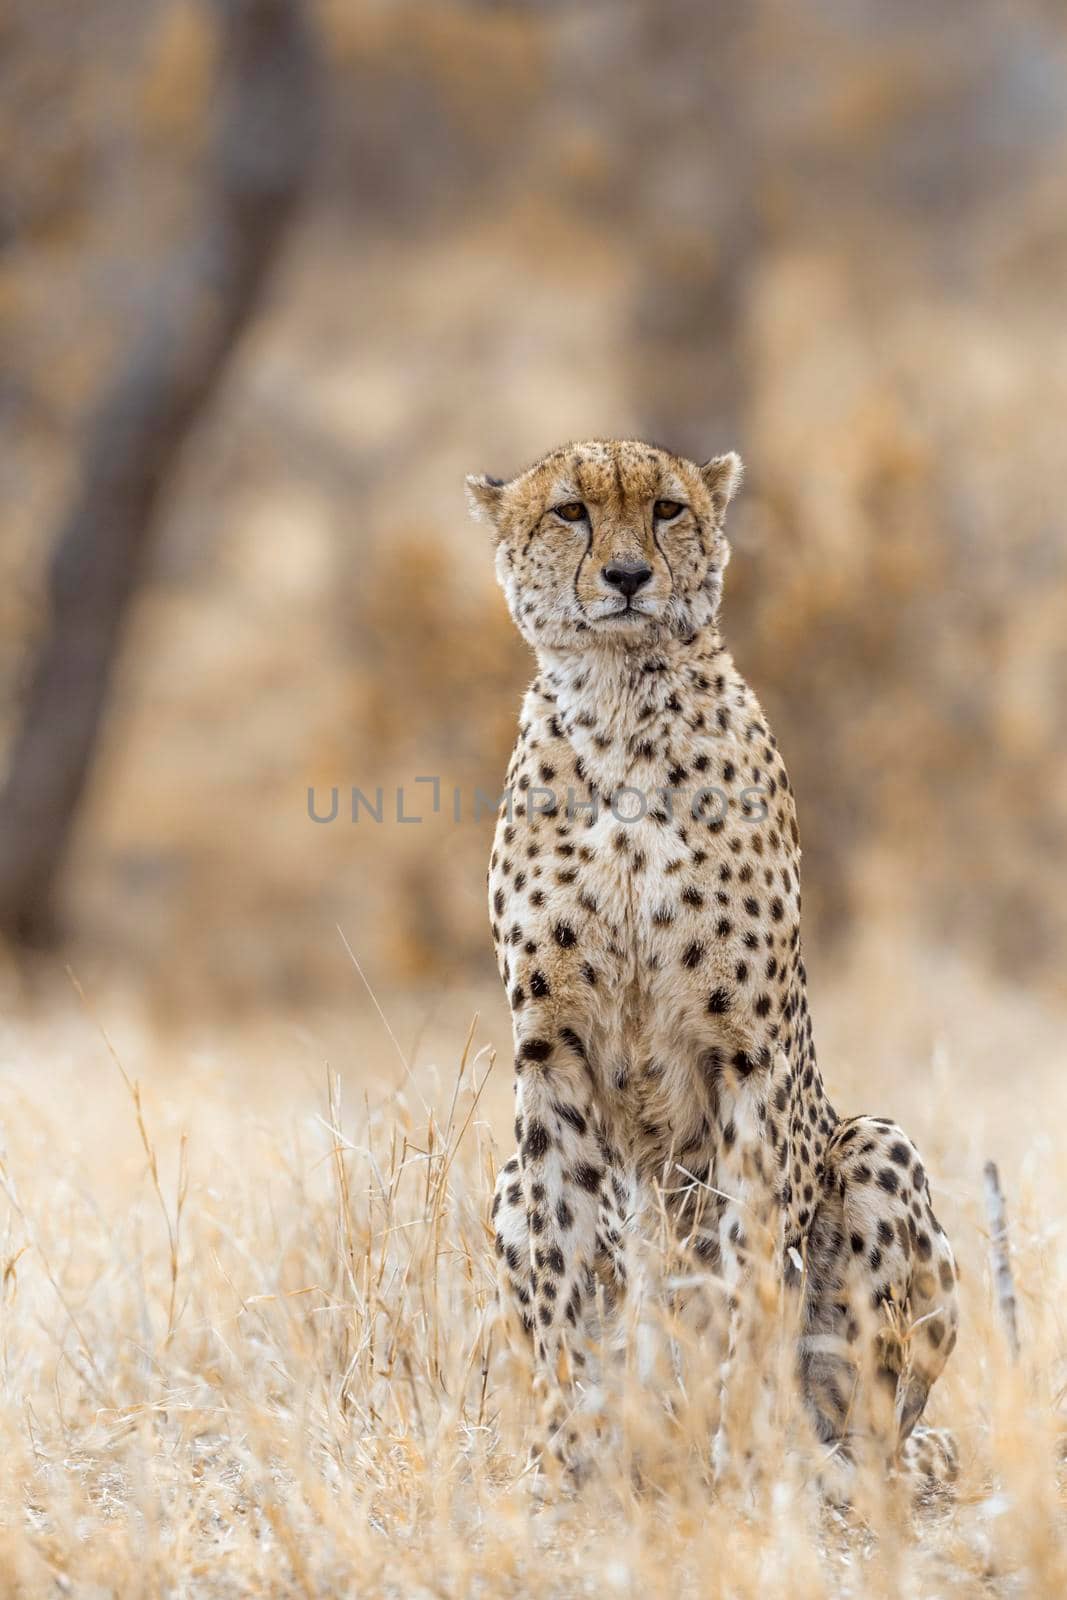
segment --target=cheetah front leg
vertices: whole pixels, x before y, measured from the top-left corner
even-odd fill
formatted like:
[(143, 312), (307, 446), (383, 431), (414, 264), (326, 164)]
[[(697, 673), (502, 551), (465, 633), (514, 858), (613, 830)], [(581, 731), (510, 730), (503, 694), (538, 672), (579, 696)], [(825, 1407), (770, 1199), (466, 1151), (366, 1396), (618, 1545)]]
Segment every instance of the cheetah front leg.
[[(595, 1262), (592, 1284), (585, 1273), (580, 1307), (576, 1306), (573, 1320), (567, 1315), (568, 1359), (574, 1370), (576, 1384), (595, 1389), (608, 1376), (603, 1358), (621, 1354), (624, 1331), (619, 1313), (628, 1282), (624, 1229), (628, 1228), (627, 1203), (629, 1192), (616, 1173), (606, 1171), (598, 1209)], [(530, 1225), (520, 1175), (520, 1161), (517, 1151), (499, 1171), (492, 1207), (492, 1215), (500, 1301), (509, 1341), (526, 1365), (532, 1363), (535, 1346), (535, 1306), (532, 1281)]]
[(920, 1496), (947, 1487), (955, 1475), (955, 1450), (949, 1436), (918, 1425), (931, 1390), (955, 1345), (958, 1320), (956, 1268), (950, 1244), (934, 1213), (925, 1171), (914, 1145), (895, 1123), (859, 1116), (839, 1123), (827, 1148), (822, 1194), (809, 1233), (799, 1374), (817, 1434), (825, 1442), (840, 1445), (850, 1461), (866, 1455), (876, 1470), (902, 1466)]
[(757, 1095), (749, 1085), (741, 1085), (733, 1094), (726, 1085), (719, 1111), (721, 1149), (714, 1168), (721, 1201), (718, 1244), (723, 1285), (728, 1297), (728, 1327), (726, 1353), (721, 1372), (720, 1417), (712, 1451), (717, 1483), (747, 1480), (753, 1465), (752, 1444), (764, 1437), (774, 1393), (773, 1354), (778, 1318), (778, 1270), (780, 1258), (781, 1214), (774, 1185), (771, 1158), (759, 1117)]
[(511, 1238), (501, 1231), (510, 1284), (533, 1342), (535, 1393), (540, 1411), (535, 1454), (545, 1451), (573, 1477), (580, 1476), (584, 1463), (575, 1408), (575, 1373), (586, 1361), (584, 1330), (591, 1303), (598, 1296), (598, 1260), (605, 1244), (598, 1228), (602, 1206), (611, 1201), (608, 1151), (599, 1129), (591, 1077), (583, 1045), (572, 1030), (538, 1029), (535, 1017), (525, 1017), (516, 1037), (517, 1171), (509, 1179), (504, 1196), (513, 1197), (517, 1178), (525, 1227), (528, 1274), (527, 1304), (522, 1297), (522, 1271), (514, 1264), (521, 1251), (516, 1217), (506, 1219)]

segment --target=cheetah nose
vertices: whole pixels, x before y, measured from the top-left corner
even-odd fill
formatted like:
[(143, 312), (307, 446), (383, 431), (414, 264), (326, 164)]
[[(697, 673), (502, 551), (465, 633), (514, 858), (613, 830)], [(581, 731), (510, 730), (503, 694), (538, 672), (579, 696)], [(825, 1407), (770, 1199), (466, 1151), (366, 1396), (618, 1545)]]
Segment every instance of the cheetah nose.
[(626, 562), (620, 561), (604, 566), (601, 570), (601, 575), (607, 584), (621, 592), (627, 598), (631, 597), (652, 578), (652, 568), (643, 562)]

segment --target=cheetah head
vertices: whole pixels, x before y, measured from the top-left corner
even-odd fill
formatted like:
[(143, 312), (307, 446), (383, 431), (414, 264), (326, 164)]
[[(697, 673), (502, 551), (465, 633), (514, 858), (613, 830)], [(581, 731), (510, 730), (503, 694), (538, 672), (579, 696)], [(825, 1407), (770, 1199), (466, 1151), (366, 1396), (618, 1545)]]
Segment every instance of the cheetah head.
[(485, 476), (468, 476), (467, 485), (472, 512), (491, 526), (496, 544), (496, 571), (519, 632), (536, 648), (630, 647), (666, 633), (686, 637), (716, 616), (730, 550), (722, 530), (724, 511), (742, 479), (741, 458), (730, 452), (700, 466), (660, 448), (635, 441), (598, 441), (567, 445), (542, 458), (508, 483)]

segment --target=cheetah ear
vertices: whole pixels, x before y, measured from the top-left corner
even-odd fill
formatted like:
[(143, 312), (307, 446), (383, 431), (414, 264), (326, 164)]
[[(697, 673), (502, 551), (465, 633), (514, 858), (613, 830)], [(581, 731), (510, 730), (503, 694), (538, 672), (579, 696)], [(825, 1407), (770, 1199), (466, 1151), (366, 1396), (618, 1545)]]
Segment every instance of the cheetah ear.
[(735, 452), (729, 452), (708, 460), (699, 470), (704, 483), (711, 497), (713, 508), (717, 519), (721, 520), (729, 503), (741, 485), (743, 474), (743, 466), (740, 456)]
[(472, 516), (476, 520), (496, 526), (502, 505), (505, 486), (503, 480), (487, 475), (470, 474), (465, 478), (468, 503)]

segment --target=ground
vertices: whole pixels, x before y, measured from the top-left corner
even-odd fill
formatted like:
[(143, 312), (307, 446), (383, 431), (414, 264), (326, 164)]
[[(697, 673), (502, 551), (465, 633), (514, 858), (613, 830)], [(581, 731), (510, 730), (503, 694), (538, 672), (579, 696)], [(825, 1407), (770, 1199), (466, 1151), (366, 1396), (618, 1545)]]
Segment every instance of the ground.
[[(508, 1018), (496, 992), (379, 996), (384, 1023), (354, 970), (351, 1010), (342, 1015), (207, 1022), (163, 1032), (120, 990), (85, 997), (55, 985), (5, 1002), (0, 1048), (0, 1580), (5, 1594), (578, 1596), (1012, 1594), (1065, 1592), (1067, 1557), (1061, 1476), (1063, 1246), (1061, 1180), (1067, 1145), (1059, 1018), (956, 967), (944, 952), (906, 955), (896, 941), (857, 951), (850, 969), (813, 992), (816, 1029), (830, 1093), (902, 1120), (920, 1142), (963, 1269), (959, 1348), (935, 1394), (932, 1421), (954, 1420), (963, 1457), (959, 1502), (912, 1530), (865, 1484), (862, 1518), (820, 1511), (773, 1433), (759, 1442), (769, 1479), (750, 1502), (715, 1501), (701, 1441), (637, 1407), (630, 1433), (652, 1464), (641, 1492), (620, 1460), (576, 1499), (540, 1505), (525, 1467), (527, 1396), (495, 1333), (486, 1211), (494, 1167), (508, 1147), (511, 1097)], [(981, 1181), (986, 1157), (999, 1160), (1010, 1213), (1024, 1355), (1013, 1370), (992, 1294)]]

